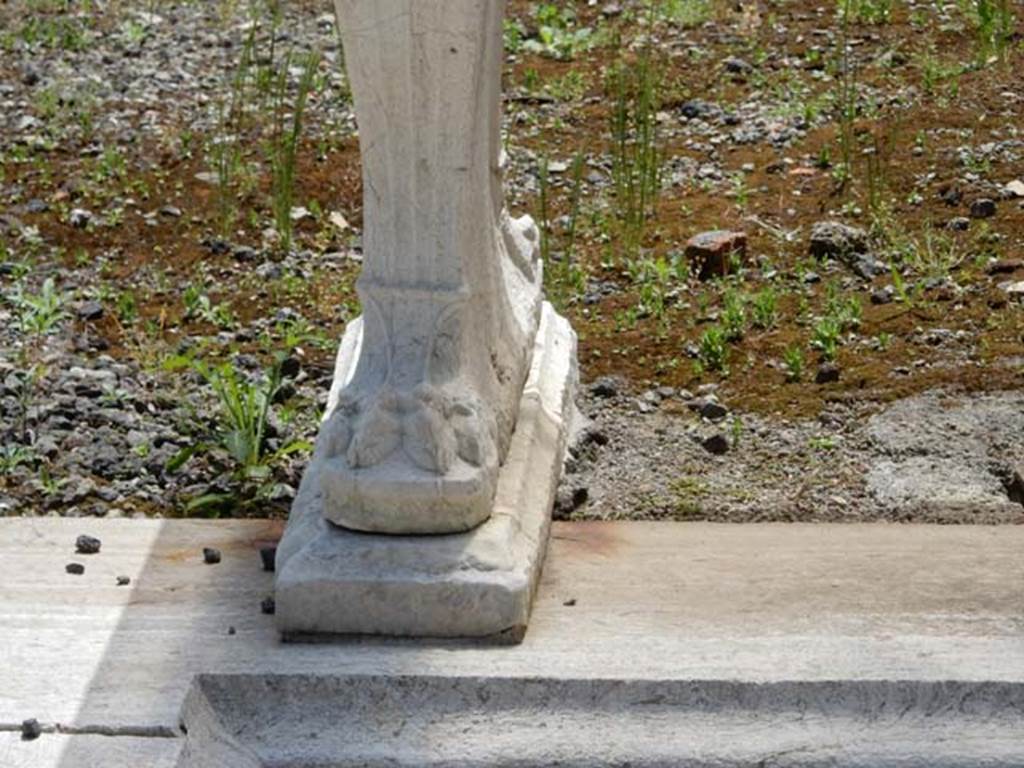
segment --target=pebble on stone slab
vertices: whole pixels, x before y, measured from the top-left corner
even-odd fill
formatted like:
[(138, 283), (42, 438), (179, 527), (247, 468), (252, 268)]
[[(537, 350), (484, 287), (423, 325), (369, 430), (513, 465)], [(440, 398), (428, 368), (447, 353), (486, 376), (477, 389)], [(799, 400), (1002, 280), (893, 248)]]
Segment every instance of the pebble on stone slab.
[(28, 741), (37, 739), (42, 733), (42, 727), (36, 718), (25, 719), (21, 724), (21, 736), (22, 740)]
[(274, 615), (276, 608), (275, 600), (271, 597), (266, 597), (261, 603), (261, 613), (268, 615)]
[(66, 573), (73, 575), (83, 575), (85, 571), (85, 565), (78, 563), (68, 563), (65, 568)]
[(100, 552), (101, 546), (101, 541), (97, 538), (82, 534), (76, 540), (76, 553), (86, 555), (96, 554)]
[(126, 586), (130, 584), (131, 580), (128, 576), (121, 575), (116, 577), (117, 586)]
[(270, 546), (265, 547), (261, 547), (259, 551), (262, 564), (263, 570), (269, 572), (274, 572), (276, 563), (276, 547)]
[(204, 562), (211, 565), (216, 564), (221, 562), (221, 552), (215, 548), (203, 548), (203, 554)]

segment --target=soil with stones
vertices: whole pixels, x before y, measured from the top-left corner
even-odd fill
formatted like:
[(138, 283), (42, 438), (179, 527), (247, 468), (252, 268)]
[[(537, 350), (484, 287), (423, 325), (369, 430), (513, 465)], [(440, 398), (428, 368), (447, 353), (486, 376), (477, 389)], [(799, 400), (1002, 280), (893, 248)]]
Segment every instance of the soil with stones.
[(1024, 523), (1024, 395), (1015, 392), (952, 396), (935, 391), (912, 397), (881, 409), (835, 403), (813, 420), (784, 420), (708, 407), (709, 398), (671, 391), (649, 391), (639, 398), (608, 394), (607, 383), (582, 397), (582, 416), (558, 496), (555, 514), (560, 519), (663, 519), (727, 522), (843, 522)]
[[(584, 429), (560, 492), (557, 514), (564, 517), (785, 520), (1020, 522), (1024, 347), (1024, 106), (1018, 75), (1024, 65), (1019, 4), (994, 20), (971, 14), (972, 3), (852, 1), (842, 15), (832, 3), (702, 0), (543, 3), (511, 0), (505, 29), (509, 206), (534, 215), (542, 229), (548, 295), (579, 331)], [(360, 312), (354, 285), (362, 261), (359, 138), (331, 8), (323, 3), (9, 1), (0, 5), (0, 515), (286, 515), (326, 401), (337, 342), (346, 323)]]

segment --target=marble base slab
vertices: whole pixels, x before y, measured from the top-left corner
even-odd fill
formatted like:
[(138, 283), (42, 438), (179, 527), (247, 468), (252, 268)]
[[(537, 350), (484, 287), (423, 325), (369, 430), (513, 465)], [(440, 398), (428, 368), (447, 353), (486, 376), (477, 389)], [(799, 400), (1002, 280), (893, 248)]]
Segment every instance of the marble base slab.
[[(277, 625), (287, 640), (313, 640), (332, 635), (379, 635), (433, 637), (488, 637), (516, 643), (523, 638), (547, 545), (552, 505), (565, 453), (573, 409), (573, 393), (577, 379), (575, 334), (567, 322), (545, 303), (510, 450), (500, 472), (492, 516), (481, 526), (463, 534), (428, 536), (376, 535), (349, 531), (324, 520), (320, 476), (326, 460), (319, 445), (303, 478), (278, 555), (275, 591)], [(353, 323), (342, 342), (332, 390), (332, 402), (350, 375), (350, 367), (360, 343), (361, 324)]]

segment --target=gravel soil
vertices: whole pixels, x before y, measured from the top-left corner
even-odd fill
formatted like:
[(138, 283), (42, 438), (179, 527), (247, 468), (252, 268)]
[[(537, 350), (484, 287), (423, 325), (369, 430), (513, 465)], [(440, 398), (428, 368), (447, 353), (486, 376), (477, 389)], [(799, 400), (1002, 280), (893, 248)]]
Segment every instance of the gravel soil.
[[(695, 520), (721, 522), (923, 522), (961, 524), (1024, 524), (1024, 395), (1014, 393), (956, 396), (931, 391), (880, 409), (834, 405), (812, 420), (773, 419), (750, 413), (728, 413), (713, 421), (699, 415), (708, 399), (651, 390), (640, 397), (586, 393), (580, 403), (583, 416), (559, 492), (555, 515), (560, 519), (608, 519)], [(722, 438), (727, 450), (719, 456), (708, 450), (707, 442), (714, 437)]]
[[(1022, 522), (1022, 373), (1024, 369), (1024, 54), (1019, 3), (994, 37), (957, 3), (855, 1), (856, 15), (843, 24), (831, 3), (704, 0), (650, 4), (640, 1), (543, 3), (511, 0), (506, 35), (507, 186), (510, 209), (535, 215), (544, 234), (547, 294), (580, 333), (581, 411), (588, 417), (560, 492), (557, 515), (570, 518), (644, 519)], [(325, 405), (338, 339), (360, 309), (354, 285), (361, 265), (362, 190), (357, 131), (333, 15), (328, 3), (10, 0), (0, 5), (0, 515), (286, 516)], [(615, 136), (616, 107), (636, 118), (636, 85), (614, 90), (616, 65), (635, 75), (645, 61), (657, 74), (651, 120), (660, 179), (650, 208), (628, 225), (621, 150), (637, 165), (637, 132)], [(313, 77), (296, 147), (290, 243), (275, 212), (274, 149), (292, 119), (304, 66), (314, 52)], [(272, 399), (255, 458), (242, 458), (217, 381)], [(744, 243), (712, 272), (692, 261), (691, 237), (721, 230), (697, 243)]]

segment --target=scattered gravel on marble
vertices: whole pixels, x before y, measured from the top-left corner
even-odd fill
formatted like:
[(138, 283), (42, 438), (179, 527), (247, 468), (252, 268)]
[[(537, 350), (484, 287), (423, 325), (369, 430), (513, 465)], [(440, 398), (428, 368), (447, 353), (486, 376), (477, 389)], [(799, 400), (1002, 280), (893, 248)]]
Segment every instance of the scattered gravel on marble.
[(65, 567), (66, 574), (75, 575), (83, 575), (85, 572), (85, 565), (78, 563), (69, 563)]
[(126, 586), (130, 585), (131, 581), (130, 577), (122, 575), (116, 577), (116, 582), (117, 586)]
[(76, 551), (78, 554), (89, 555), (99, 553), (101, 548), (101, 540), (95, 537), (83, 534), (77, 537), (76, 542)]
[(274, 615), (276, 608), (276, 604), (273, 597), (266, 597), (261, 602), (260, 606), (262, 614), (269, 615)]
[(210, 565), (221, 563), (222, 555), (219, 549), (213, 548), (203, 548), (203, 558), (205, 563)]

